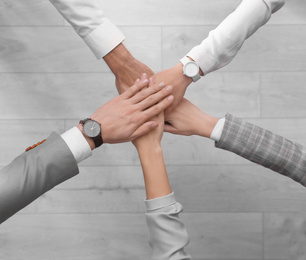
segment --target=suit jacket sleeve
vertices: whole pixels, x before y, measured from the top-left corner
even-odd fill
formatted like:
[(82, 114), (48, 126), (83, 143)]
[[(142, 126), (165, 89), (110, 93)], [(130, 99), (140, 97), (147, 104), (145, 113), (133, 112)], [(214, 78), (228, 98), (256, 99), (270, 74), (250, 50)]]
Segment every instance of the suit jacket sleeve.
[(173, 193), (166, 196), (150, 200), (145, 201), (147, 210), (146, 217), (149, 233), (149, 246), (153, 249), (152, 260), (184, 260), (191, 259), (190, 255), (185, 252), (184, 249), (189, 243), (189, 236), (182, 220), (180, 220), (179, 215), (183, 209), (182, 205), (176, 201)]
[(261, 165), (281, 174), (293, 179), (306, 187), (306, 151), (304, 147), (281, 136), (275, 134), (270, 131), (266, 130), (247, 122), (245, 122), (229, 114), (227, 114), (225, 118), (225, 124), (219, 141), (215, 143), (216, 147), (233, 152), (257, 164)]
[(101, 59), (103, 57), (113, 49), (125, 39), (125, 36), (119, 29), (104, 13), (99, 4), (97, 0), (49, 0), (66, 20), (66, 21), (70, 23), (74, 29), (78, 34), (84, 41), (93, 52), (97, 59)]
[(79, 172), (77, 164), (70, 150), (64, 140), (57, 133), (52, 133), (45, 142), (33, 149), (23, 153), (12, 161), (11, 163), (0, 170), (0, 223), (4, 222), (7, 219), (46, 192), (62, 182), (74, 176)]

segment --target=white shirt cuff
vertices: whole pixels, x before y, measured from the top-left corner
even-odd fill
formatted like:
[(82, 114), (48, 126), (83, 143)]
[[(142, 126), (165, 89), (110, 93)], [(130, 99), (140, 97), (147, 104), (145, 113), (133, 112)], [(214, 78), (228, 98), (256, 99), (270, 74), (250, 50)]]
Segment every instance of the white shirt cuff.
[(167, 207), (176, 203), (176, 198), (175, 200), (174, 192), (171, 193), (171, 194), (156, 198), (148, 200), (145, 200), (145, 203), (147, 211), (152, 211), (166, 207)]
[(72, 153), (77, 163), (79, 163), (92, 155), (92, 151), (88, 143), (81, 132), (77, 127), (73, 127), (61, 135), (61, 136), (68, 146)]
[(225, 118), (221, 118), (223, 119), (219, 119), (219, 120), (215, 126), (211, 134), (210, 139), (211, 139), (217, 142), (220, 140), (224, 125), (225, 121)]
[(106, 21), (101, 24), (95, 29), (91, 32), (85, 37), (83, 39), (84, 41), (92, 51), (98, 60), (99, 59), (100, 59), (106, 55), (111, 51), (125, 39), (126, 37), (113, 22), (108, 19)]

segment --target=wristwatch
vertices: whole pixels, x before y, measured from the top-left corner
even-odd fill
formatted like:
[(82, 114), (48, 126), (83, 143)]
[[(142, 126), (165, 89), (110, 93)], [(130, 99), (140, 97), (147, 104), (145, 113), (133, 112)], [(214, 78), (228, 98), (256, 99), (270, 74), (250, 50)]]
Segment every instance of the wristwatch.
[(200, 69), (199, 70), (199, 65), (195, 62), (191, 60), (186, 56), (184, 56), (180, 61), (183, 65), (183, 74), (187, 76), (192, 78), (194, 82), (198, 81), (201, 77), (199, 73)]
[(83, 130), (85, 135), (93, 140), (95, 147), (96, 148), (102, 145), (103, 143), (103, 141), (101, 131), (101, 124), (96, 121), (91, 119), (92, 118), (87, 118), (85, 119), (80, 121), (79, 123), (83, 125)]

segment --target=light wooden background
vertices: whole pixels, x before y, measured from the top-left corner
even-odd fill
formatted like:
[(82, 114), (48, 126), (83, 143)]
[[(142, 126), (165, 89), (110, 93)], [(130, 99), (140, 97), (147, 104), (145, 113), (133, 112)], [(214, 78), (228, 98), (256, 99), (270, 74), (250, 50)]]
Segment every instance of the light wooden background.
[[(214, 148), (213, 142), (196, 137), (181, 137), (165, 134), (163, 142), (167, 167), (176, 197), (184, 205), (183, 219), (192, 239), (186, 250), (196, 259), (219, 260), (306, 260), (306, 189), (291, 180), (249, 162), (233, 154)], [(92, 113), (97, 107), (116, 95), (113, 76), (102, 61), (97, 61), (82, 41), (48, 1), (34, 0), (0, 0), (0, 166), (6, 165), (27, 147), (45, 138), (53, 130), (61, 133)], [(145, 196), (141, 170), (136, 152), (131, 144), (105, 145), (80, 165), (80, 175), (49, 192), (3, 224), (0, 229), (0, 260), (77, 259), (87, 260), (148, 259), (150, 255), (145, 221), (143, 200)], [(189, 87), (187, 97), (207, 112), (220, 118), (229, 112), (300, 143), (306, 146), (306, 0), (287, 0), (286, 6), (280, 11), (246, 43), (234, 61), (224, 69), (208, 75), (197, 83)], [(208, 32), (221, 22), (238, 4), (239, 0), (99, 0), (106, 13), (127, 35), (126, 46), (139, 59), (147, 64), (156, 72), (176, 64), (183, 55), (207, 36)]]

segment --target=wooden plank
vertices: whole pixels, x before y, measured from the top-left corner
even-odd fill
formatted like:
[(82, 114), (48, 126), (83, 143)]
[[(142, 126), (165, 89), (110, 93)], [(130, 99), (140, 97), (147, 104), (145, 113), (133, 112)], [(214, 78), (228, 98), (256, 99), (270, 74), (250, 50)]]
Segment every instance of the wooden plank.
[(190, 252), (193, 257), (201, 259), (250, 259), (259, 258), (263, 255), (262, 240), (262, 215), (257, 213), (237, 213), (233, 214), (229, 213), (219, 213), (205, 214), (201, 213), (195, 214), (188, 214), (182, 213), (181, 218), (185, 224), (191, 240), (186, 250), (188, 252)]
[(184, 207), (184, 212), (276, 212), (301, 211), (306, 204), (306, 197), (305, 188), (301, 185), (288, 178), (260, 166), (179, 166), (167, 167), (172, 188), (175, 193), (177, 199)]
[(88, 166), (84, 167), (79, 167), (80, 173), (76, 176), (68, 181), (56, 187), (55, 189), (64, 190), (103, 190), (136, 189), (144, 189), (143, 173), (142, 172), (141, 166)]
[(143, 212), (145, 208), (144, 202), (145, 196), (144, 190), (130, 189), (115, 189), (110, 188), (106, 190), (103, 189), (99, 190), (52, 190), (46, 193), (33, 203), (37, 205), (35, 207), (38, 213), (71, 213), (128, 213)]
[(306, 96), (305, 83), (306, 77), (305, 72), (291, 72), (283, 73), (276, 72), (272, 73), (262, 73), (262, 117), (306, 117), (306, 105), (305, 100)]
[[(240, 1), (238, 0), (233, 0), (229, 1), (223, 0), (208, 1), (198, 0), (182, 1), (168, 0), (167, 2), (160, 0), (151, 1), (133, 0), (129, 1), (117, 0), (110, 2), (99, 0), (100, 4), (107, 16), (111, 18), (115, 24), (127, 26), (144, 25), (148, 26), (155, 25), (208, 25), (217, 25), (239, 5)], [(304, 0), (287, 0), (285, 5), (281, 10), (274, 14), (268, 24), (306, 24), (306, 20), (304, 15), (306, 11), (306, 6)], [(169, 10), (171, 10), (171, 15), (169, 15)], [(158, 19), (156, 19), (156, 14), (158, 14)]]
[[(9, 260), (21, 258), (26, 259), (53, 259), (59, 257), (63, 259), (149, 259), (151, 252), (147, 244), (147, 231), (144, 214), (73, 214), (69, 215), (61, 214), (55, 215), (45, 214), (39, 215), (17, 216), (3, 224), (0, 233), (0, 257)], [(185, 250), (196, 258), (205, 259), (253, 259), (262, 255), (262, 221), (261, 214), (248, 213), (232, 214), (228, 213), (222, 214), (188, 214), (182, 213), (182, 218), (185, 223), (191, 238), (191, 243)]]
[(57, 215), (50, 215), (40, 215), (16, 216), (1, 225), (0, 238), (0, 258), (8, 260), (25, 259), (59, 259), (63, 260), (84, 259), (88, 260), (113, 259), (149, 259), (150, 253), (150, 249), (147, 243), (147, 233), (145, 219), (143, 214), (108, 214), (102, 215), (80, 214), (65, 215), (61, 214)]
[[(42, 73), (49, 72), (109, 72), (107, 65), (102, 61), (98, 62), (84, 42), (77, 35), (72, 28), (50, 27), (17, 27), (7, 28), (0, 28), (1, 39), (0, 43), (3, 47), (0, 53), (0, 72), (38, 72)], [(135, 57), (140, 59), (154, 70), (161, 70), (160, 58), (161, 48), (161, 30), (157, 27), (140, 27), (134, 28), (128, 27), (123, 30), (127, 36), (133, 35), (125, 42), (131, 52)]]
[(158, 0), (148, 0), (144, 1), (140, 0), (130, 0), (132, 1), (117, 0), (110, 2), (99, 0), (100, 5), (108, 16), (113, 20), (115, 24), (128, 26), (135, 25), (144, 25), (148, 26), (153, 25), (191, 25), (214, 24), (218, 24), (230, 13), (234, 10), (239, 3), (238, 0), (229, 1), (225, 0), (206, 1), (200, 0), (181, 1), (171, 0), (166, 1)]
[(203, 111), (216, 117), (224, 117), (227, 111), (239, 117), (259, 117), (261, 105), (260, 102), (260, 75), (256, 73), (237, 72), (234, 73), (222, 72), (209, 74), (196, 83), (189, 86), (185, 97), (197, 106)]
[[(41, 73), (29, 74), (0, 74), (0, 81), (2, 82), (0, 102), (0, 118), (5, 119), (56, 119), (75, 118), (79, 119), (88, 117), (93, 114), (96, 109), (117, 95), (115, 84), (115, 79), (111, 73), (53, 73), (47, 74)], [(78, 124), (79, 120), (75, 120), (74, 125)]]
[[(305, 69), (306, 65), (306, 48), (304, 43), (306, 38), (306, 27), (302, 25), (288, 26), (290, 25), (278, 26), (271, 26), (267, 25), (259, 30), (244, 43), (244, 45), (231, 63), (222, 69), (222, 71), (300, 71)], [(165, 26), (163, 29), (163, 68), (167, 68), (172, 66), (178, 62), (180, 58), (186, 54), (190, 49), (199, 44), (207, 37), (210, 30), (215, 28), (211, 26), (203, 26), (197, 27), (197, 34), (193, 26), (175, 26), (169, 27)]]
[(273, 15), (269, 23), (270, 24), (285, 24), (283, 25), (290, 24), (294, 25), (301, 24), (306, 24), (306, 19), (305, 15), (306, 9), (306, 2), (303, 0), (286, 0), (285, 6), (279, 11)]
[(64, 121), (56, 120), (1, 120), (0, 127), (1, 139), (0, 165), (4, 166), (11, 162), (15, 157), (24, 152), (26, 148), (44, 139), (50, 135), (54, 131), (60, 133), (64, 132)]
[(62, 17), (52, 5), (49, 1), (29, 0), (26, 1), (19, 0), (15, 1), (0, 1), (0, 26), (64, 26), (64, 20)]
[(306, 252), (306, 246), (305, 248), (306, 240), (306, 220), (305, 207), (301, 208), (302, 212), (288, 213), (269, 213), (264, 215), (264, 226), (265, 230), (264, 234), (265, 252), (265, 257), (268, 259), (278, 259), (282, 260), (293, 259), (304, 259)]

